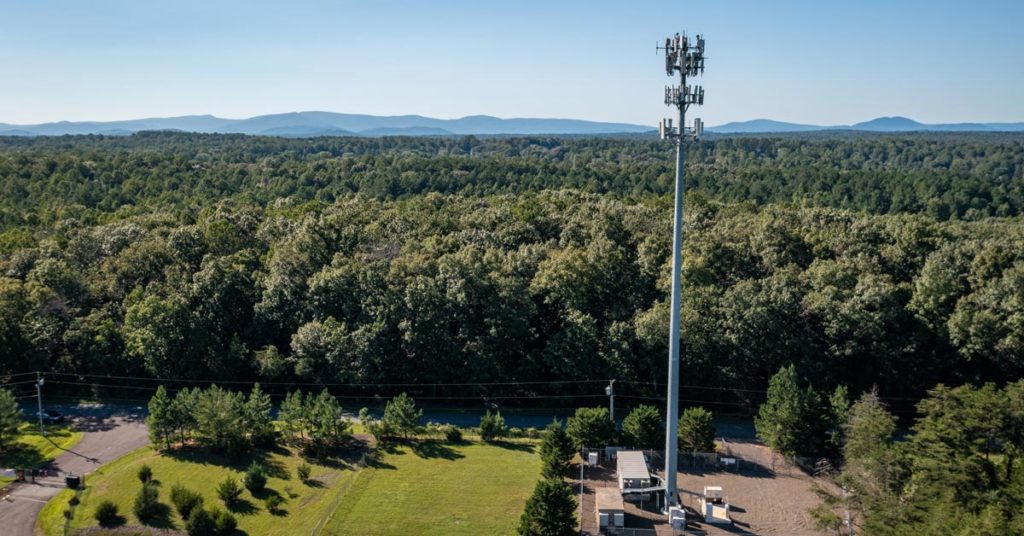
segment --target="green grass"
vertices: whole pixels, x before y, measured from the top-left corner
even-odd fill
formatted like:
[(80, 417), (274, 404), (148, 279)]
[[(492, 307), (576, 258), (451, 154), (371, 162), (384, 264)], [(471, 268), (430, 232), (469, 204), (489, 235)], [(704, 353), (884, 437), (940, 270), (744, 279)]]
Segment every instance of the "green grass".
[(37, 519), (36, 530), (36, 534), (49, 535), (62, 535), (63, 527), (65, 519), (63, 514), (68, 507), (68, 502), (74, 495), (74, 491), (70, 489), (62, 490), (48, 502), (44, 506)]
[(457, 445), (426, 442), (413, 446), (400, 446), (381, 456), (378, 462), (361, 471), (323, 531), (325, 535), (487, 535), (503, 535), (514, 534), (524, 505), (539, 477), (540, 462), (533, 443), (523, 442), (494, 445), (473, 442)]
[[(248, 460), (232, 465), (224, 459), (199, 450), (188, 449), (162, 454), (149, 447), (143, 447), (102, 467), (87, 478), (82, 503), (76, 510), (71, 526), (80, 528), (97, 525), (92, 513), (101, 500), (108, 499), (116, 503), (127, 524), (141, 524), (132, 513), (132, 503), (140, 487), (136, 472), (144, 464), (149, 464), (160, 489), (160, 501), (168, 506), (170, 511), (165, 522), (156, 524), (181, 529), (185, 526), (169, 501), (170, 488), (178, 482), (202, 494), (207, 506), (223, 506), (216, 493), (216, 485), (230, 474), (240, 481)], [(313, 467), (311, 486), (296, 480), (296, 467), (304, 461), (291, 450), (282, 448), (266, 455), (264, 462), (273, 472), (267, 483), (268, 494), (280, 494), (286, 501), (278, 514), (269, 513), (262, 502), (263, 494), (258, 499), (245, 490), (240, 504), (232, 508), (238, 521), (239, 529), (253, 536), (309, 534), (315, 525), (328, 514), (339, 494), (343, 494), (358, 472), (344, 462), (334, 460), (327, 465), (309, 462)], [(47, 532), (48, 536), (59, 534)]]
[[(7, 468), (39, 468), (76, 444), (82, 438), (82, 432), (71, 430), (67, 424), (49, 425), (45, 426), (46, 432), (46, 438), (39, 434), (37, 425), (27, 422), (22, 424), (19, 430), (20, 435), (14, 445), (0, 454), (0, 467)], [(6, 487), (14, 478), (0, 477), (0, 488)]]

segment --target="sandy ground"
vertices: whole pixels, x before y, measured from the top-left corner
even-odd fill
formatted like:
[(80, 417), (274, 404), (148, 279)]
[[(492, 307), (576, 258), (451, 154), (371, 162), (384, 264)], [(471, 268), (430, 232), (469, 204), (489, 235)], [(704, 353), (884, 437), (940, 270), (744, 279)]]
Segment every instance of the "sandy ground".
[[(87, 474), (101, 465), (149, 443), (141, 408), (118, 406), (97, 406), (75, 407), (65, 406), (57, 409), (69, 417), (76, 428), (83, 431), (83, 437), (79, 443), (52, 462), (48, 468), (57, 471), (79, 474)], [(14, 483), (10, 488), (10, 498), (0, 503), (0, 534), (7, 536), (32, 536), (38, 514), (46, 502), (64, 488), (63, 478), (45, 478), (33, 483)]]
[[(727, 441), (722, 444), (724, 450), (741, 459), (739, 471), (732, 468), (725, 470), (711, 465), (705, 468), (683, 467), (678, 474), (681, 501), (694, 522), (689, 523), (686, 534), (724, 535), (729, 534), (748, 534), (762, 536), (816, 536), (824, 533), (815, 529), (807, 510), (821, 502), (811, 488), (816, 480), (772, 454), (767, 448), (752, 441), (746, 439), (739, 441)], [(582, 517), (584, 534), (597, 535), (594, 488), (617, 485), (613, 464), (609, 463), (607, 468), (587, 468), (585, 472)], [(647, 501), (643, 506), (626, 502), (626, 528), (645, 529), (626, 536), (670, 535), (674, 533), (656, 506)], [(733, 524), (729, 525), (706, 524), (696, 515), (703, 486), (721, 486), (726, 499), (730, 506)], [(818, 480), (819, 484), (828, 487), (830, 483)]]

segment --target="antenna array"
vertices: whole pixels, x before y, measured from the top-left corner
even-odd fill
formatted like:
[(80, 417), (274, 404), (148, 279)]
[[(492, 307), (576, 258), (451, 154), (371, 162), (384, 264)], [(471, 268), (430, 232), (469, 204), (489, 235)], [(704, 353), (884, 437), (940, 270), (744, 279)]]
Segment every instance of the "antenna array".
[(680, 84), (666, 86), (664, 102), (668, 106), (676, 106), (680, 111), (680, 123), (674, 127), (671, 118), (660, 120), (659, 125), (660, 138), (681, 142), (687, 136), (695, 139), (703, 134), (703, 122), (698, 118), (694, 119), (693, 126), (684, 126), (682, 118), (690, 105), (704, 105), (704, 88), (698, 85), (687, 85), (687, 78), (703, 74), (705, 62), (705, 40), (699, 33), (692, 42), (684, 32), (665, 39), (664, 45), (655, 48), (665, 52), (667, 76), (673, 76), (678, 72), (680, 76)]

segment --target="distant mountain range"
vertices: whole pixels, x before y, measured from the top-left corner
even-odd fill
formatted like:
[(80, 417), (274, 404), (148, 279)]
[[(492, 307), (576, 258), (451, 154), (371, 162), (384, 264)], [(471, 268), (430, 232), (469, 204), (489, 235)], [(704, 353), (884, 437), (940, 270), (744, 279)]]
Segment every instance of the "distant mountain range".
[(640, 133), (652, 131), (654, 127), (619, 123), (609, 123), (570, 119), (516, 118), (505, 119), (482, 115), (469, 116), (457, 119), (439, 119), (415, 115), (395, 116), (379, 116), (311, 111), (257, 116), (246, 119), (226, 119), (208, 115), (101, 122), (71, 122), (65, 121), (33, 125), (12, 125), (0, 123), (0, 135), (29, 136), (54, 136), (72, 134), (126, 135), (140, 131), (165, 130), (210, 133), (234, 133), (290, 137), (343, 136), (418, 136), (493, 135), (589, 134)]
[[(16, 125), (0, 123), (0, 136), (51, 136), (85, 134), (126, 135), (141, 131), (178, 131), (208, 133), (234, 133), (288, 137), (344, 136), (446, 136), (469, 135), (573, 135), (640, 134), (653, 132), (653, 127), (633, 124), (599, 122), (569, 119), (531, 118), (513, 118), (505, 119), (483, 115), (477, 115), (454, 119), (439, 119), (415, 115), (385, 116), (310, 111), (256, 116), (246, 119), (228, 119), (204, 115), (102, 122), (74, 122), (64, 121), (32, 125)], [(1015, 132), (1024, 130), (1024, 123), (980, 123), (924, 124), (905, 117), (882, 117), (851, 125), (826, 126), (792, 123), (763, 119), (729, 123), (707, 128), (709, 132), (722, 134), (745, 133), (783, 133), (837, 130), (883, 132), (940, 131), (952, 132), (985, 131)]]
[(758, 119), (740, 122), (735, 122), (707, 128), (708, 131), (722, 134), (737, 133), (778, 133), (841, 130), (877, 132), (908, 132), (921, 131), (966, 132), (986, 131), (995, 132), (1017, 132), (1024, 131), (1024, 123), (961, 123), (939, 124), (924, 124), (905, 117), (894, 116), (877, 118), (872, 120), (851, 125), (841, 125), (827, 126), (782, 122), (766, 119)]

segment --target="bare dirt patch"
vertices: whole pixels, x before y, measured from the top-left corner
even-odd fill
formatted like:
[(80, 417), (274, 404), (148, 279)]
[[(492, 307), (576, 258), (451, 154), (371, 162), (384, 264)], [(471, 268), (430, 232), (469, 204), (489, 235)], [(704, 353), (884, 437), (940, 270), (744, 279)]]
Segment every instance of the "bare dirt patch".
[[(813, 490), (814, 483), (830, 489), (833, 484), (822, 479), (815, 479), (771, 452), (764, 446), (748, 440), (738, 441), (722, 441), (722, 454), (739, 459), (739, 467), (708, 464), (703, 467), (683, 464), (678, 476), (681, 501), (688, 511), (688, 519), (695, 521), (688, 524), (687, 534), (723, 535), (728, 534), (751, 534), (761, 536), (816, 536), (824, 533), (815, 529), (813, 521), (807, 510), (821, 502)], [(613, 462), (607, 462), (605, 467), (587, 468), (585, 472), (582, 506), (582, 528), (585, 533), (593, 535), (599, 534), (595, 509), (595, 489), (599, 487), (618, 487)], [(669, 535), (674, 534), (657, 506), (648, 500), (643, 505), (626, 502), (626, 528), (648, 530), (636, 532), (637, 536)], [(731, 509), (732, 525), (716, 525), (704, 523), (697, 515), (699, 502), (704, 486), (721, 486)]]

